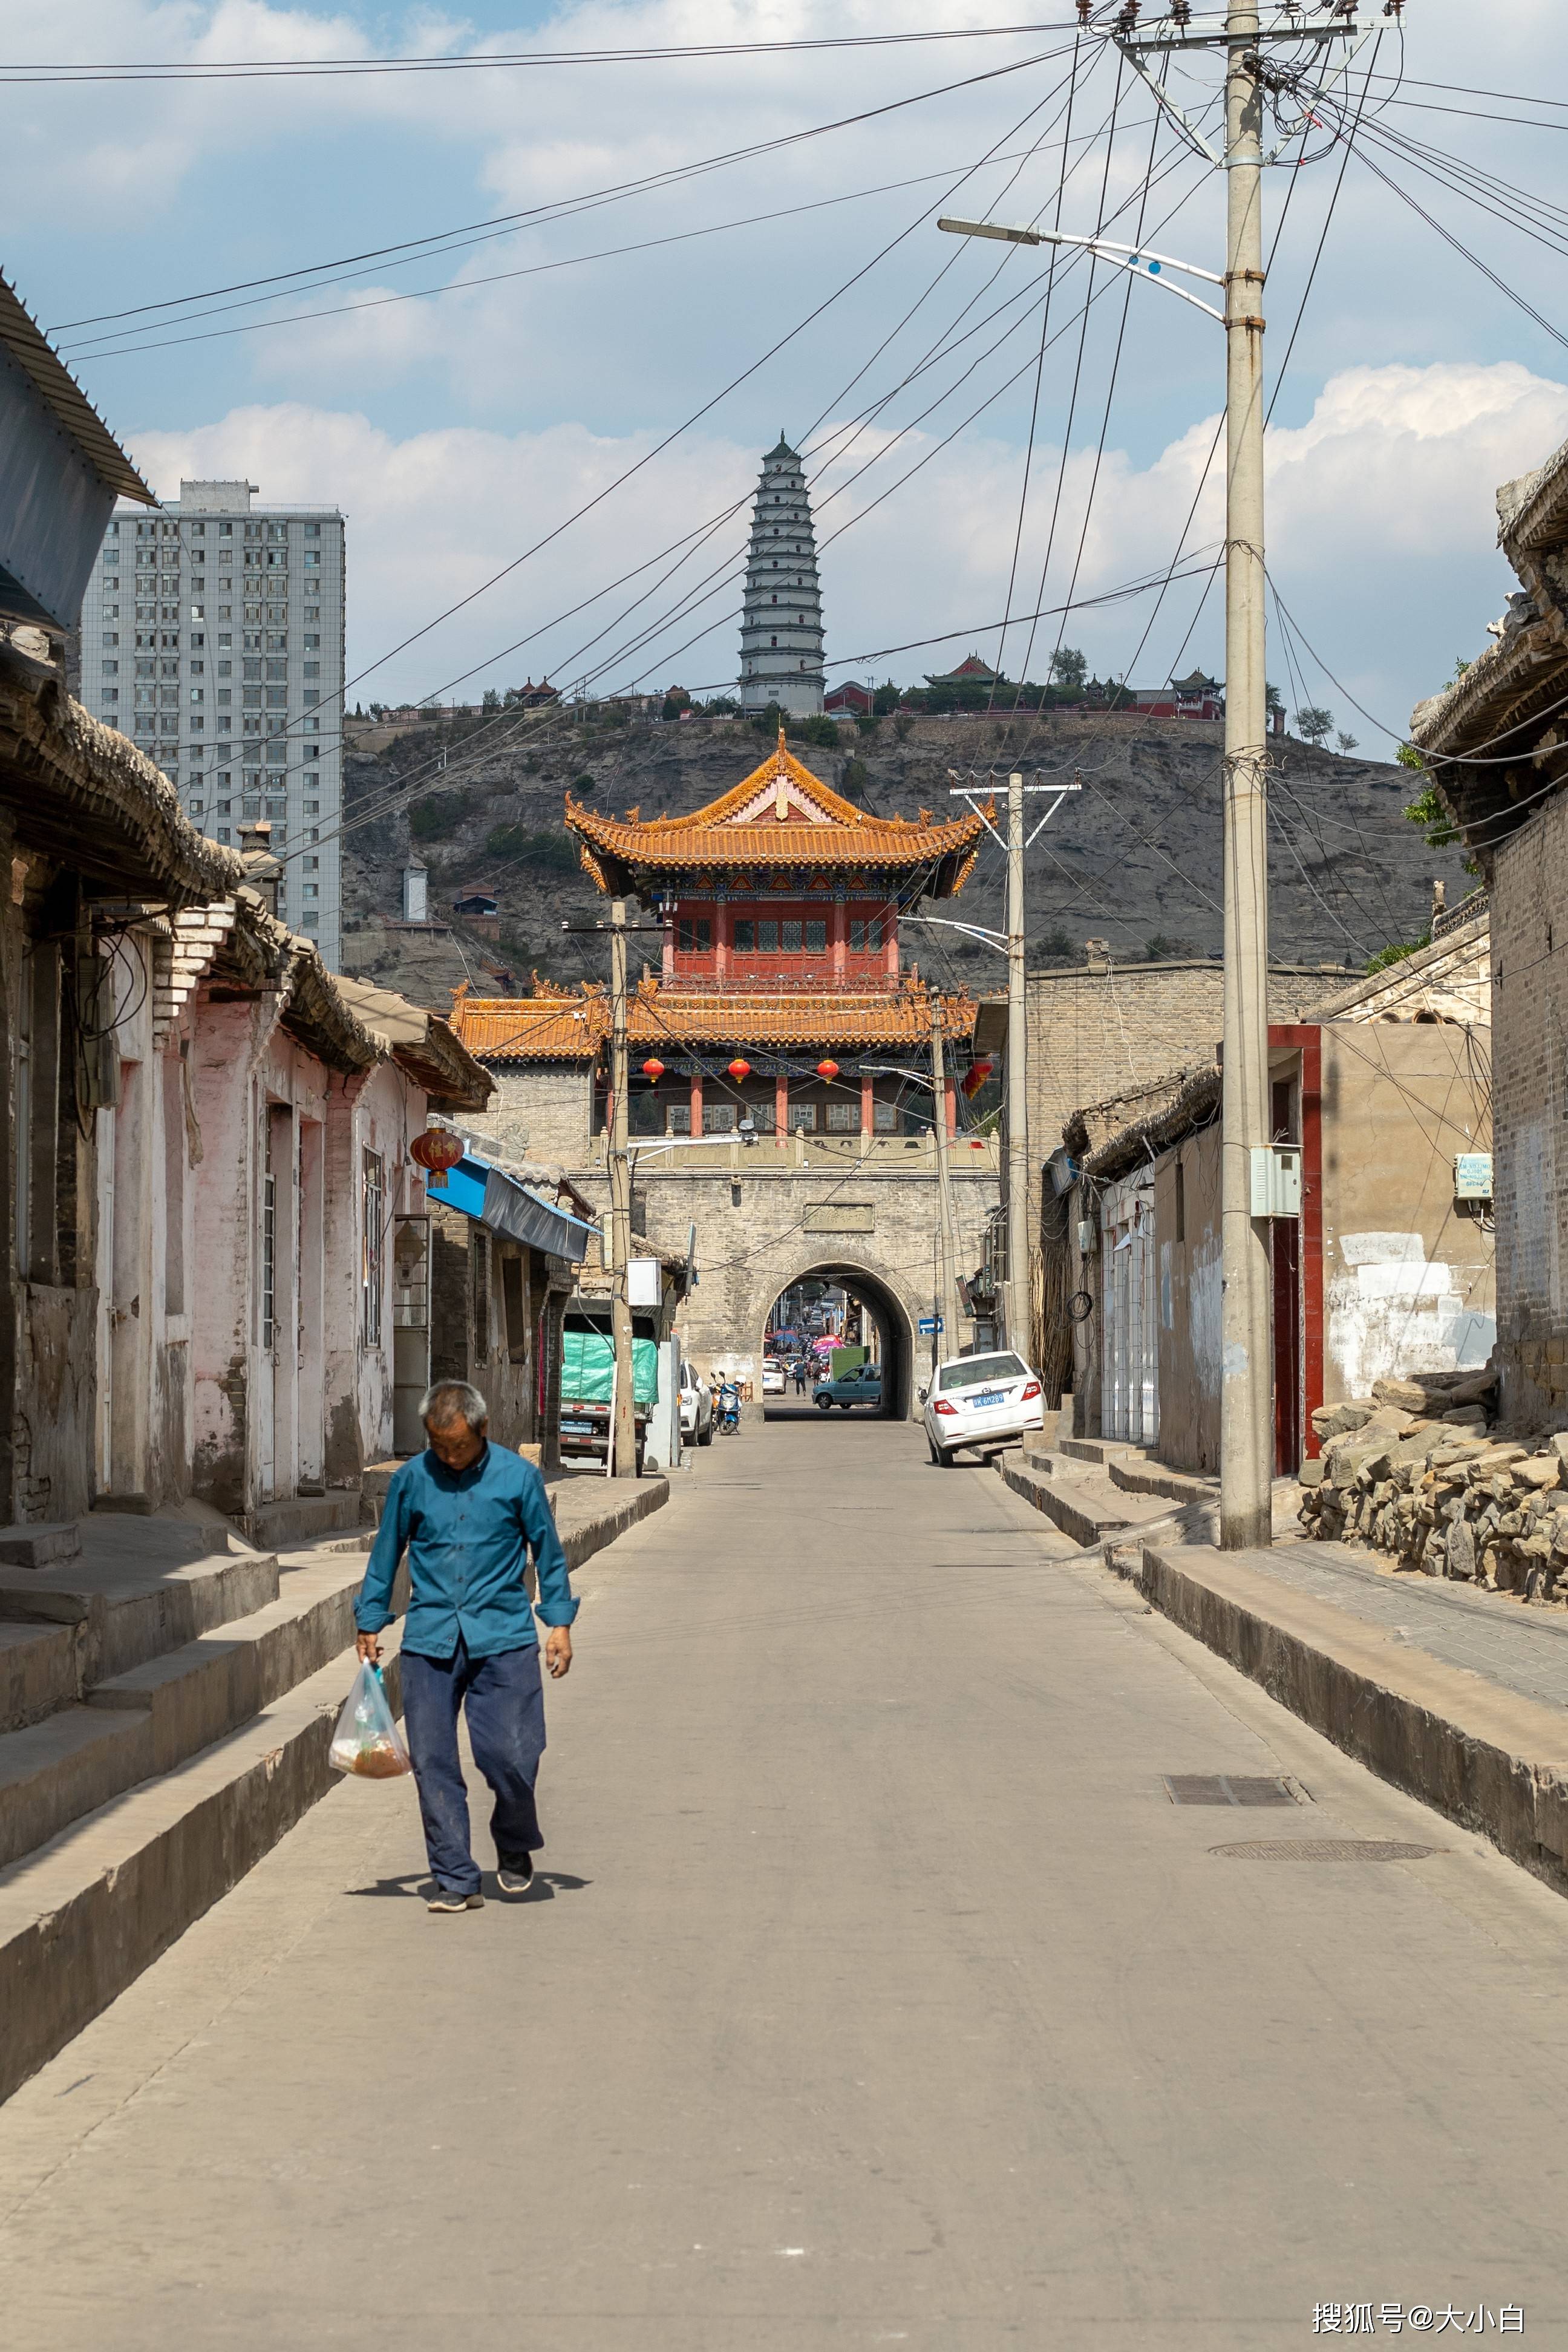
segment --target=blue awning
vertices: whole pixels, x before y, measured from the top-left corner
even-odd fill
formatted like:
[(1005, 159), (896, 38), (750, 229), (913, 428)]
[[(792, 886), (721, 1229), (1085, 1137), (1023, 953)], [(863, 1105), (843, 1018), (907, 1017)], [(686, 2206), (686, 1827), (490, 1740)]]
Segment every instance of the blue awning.
[(426, 1177), (427, 1196), (461, 1212), (490, 1230), (527, 1245), (580, 1264), (586, 1257), (588, 1240), (599, 1237), (599, 1230), (547, 1202), (504, 1171), (469, 1153), (452, 1168)]

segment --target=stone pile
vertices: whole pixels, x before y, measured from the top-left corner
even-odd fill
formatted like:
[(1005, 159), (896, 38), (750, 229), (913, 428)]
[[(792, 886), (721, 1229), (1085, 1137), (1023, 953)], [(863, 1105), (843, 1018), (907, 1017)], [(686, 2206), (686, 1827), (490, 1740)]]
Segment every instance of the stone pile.
[(1320, 1459), (1303, 1465), (1300, 1517), (1314, 1538), (1356, 1540), (1393, 1555), (1400, 1567), (1521, 1594), (1526, 1600), (1568, 1600), (1568, 1432), (1529, 1444), (1494, 1434), (1488, 1407), (1495, 1402), (1495, 1372), (1484, 1371), (1378, 1382), (1371, 1399), (1322, 1408), (1311, 1417), (1323, 1448)]

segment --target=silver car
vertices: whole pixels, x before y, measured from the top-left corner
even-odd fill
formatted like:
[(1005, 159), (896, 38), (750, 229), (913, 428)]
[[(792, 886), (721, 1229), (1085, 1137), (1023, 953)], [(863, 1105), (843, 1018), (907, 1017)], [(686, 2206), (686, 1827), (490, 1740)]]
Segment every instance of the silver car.
[(963, 1447), (998, 1447), (1016, 1441), (1025, 1430), (1044, 1426), (1044, 1403), (1041, 1380), (1016, 1354), (1004, 1351), (947, 1360), (938, 1364), (924, 1400), (922, 1415), (931, 1462), (946, 1467)]

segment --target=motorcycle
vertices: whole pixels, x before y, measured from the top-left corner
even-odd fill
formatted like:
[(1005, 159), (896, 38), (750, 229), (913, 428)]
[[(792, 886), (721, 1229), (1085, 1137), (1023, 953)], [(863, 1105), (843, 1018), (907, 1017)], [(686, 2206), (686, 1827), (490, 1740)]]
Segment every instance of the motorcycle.
[(714, 1417), (716, 1426), (721, 1433), (734, 1433), (739, 1431), (741, 1401), (739, 1388), (733, 1383), (725, 1382), (721, 1384), (718, 1391)]

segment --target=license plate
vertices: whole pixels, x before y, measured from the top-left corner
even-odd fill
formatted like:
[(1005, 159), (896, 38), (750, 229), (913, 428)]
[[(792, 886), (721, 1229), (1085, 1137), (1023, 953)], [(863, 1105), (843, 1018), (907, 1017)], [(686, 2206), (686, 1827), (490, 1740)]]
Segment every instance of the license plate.
[(981, 1392), (971, 1399), (970, 1402), (973, 1408), (977, 1409), (993, 1407), (1005, 1402), (1005, 1392)]
[(595, 1424), (587, 1422), (563, 1421), (561, 1424), (562, 1434), (576, 1434), (592, 1435), (595, 1433)]

